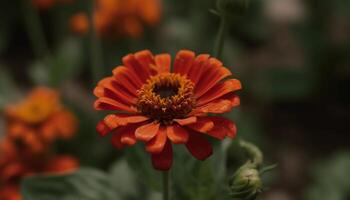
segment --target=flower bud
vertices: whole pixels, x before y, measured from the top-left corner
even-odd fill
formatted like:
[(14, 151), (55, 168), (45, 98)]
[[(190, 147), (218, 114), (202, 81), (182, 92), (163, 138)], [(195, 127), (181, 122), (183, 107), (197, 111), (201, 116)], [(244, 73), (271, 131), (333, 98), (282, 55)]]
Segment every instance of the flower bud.
[(257, 197), (263, 190), (263, 185), (261, 180), (259, 171), (256, 169), (256, 165), (250, 162), (248, 162), (238, 169), (230, 181), (229, 187), (230, 187), (231, 196), (235, 199), (249, 200), (253, 200), (257, 198)]
[(248, 161), (239, 168), (234, 174), (229, 183), (230, 194), (233, 199), (246, 200), (255, 200), (259, 194), (263, 192), (263, 184), (261, 179), (261, 175), (266, 172), (276, 167), (276, 165), (272, 165), (265, 167), (261, 169), (261, 165), (263, 164), (263, 155), (259, 148), (255, 144), (251, 143), (241, 140), (239, 143), (241, 148), (244, 149), (248, 157)]

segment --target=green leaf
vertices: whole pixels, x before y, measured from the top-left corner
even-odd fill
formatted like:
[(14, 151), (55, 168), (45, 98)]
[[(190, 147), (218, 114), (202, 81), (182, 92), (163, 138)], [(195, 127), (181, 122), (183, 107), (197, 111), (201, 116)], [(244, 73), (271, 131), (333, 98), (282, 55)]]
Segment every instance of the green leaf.
[(141, 145), (136, 145), (132, 148), (129, 148), (126, 155), (129, 166), (131, 167), (138, 177), (142, 177), (140, 180), (143, 184), (152, 189), (157, 191), (161, 191), (162, 188), (161, 183), (161, 172), (158, 171), (154, 169), (152, 165), (150, 156), (149, 154), (145, 152), (144, 147)]
[(49, 75), (51, 82), (52, 85), (56, 86), (67, 80), (71, 79), (75, 76), (77, 75), (82, 64), (83, 56), (81, 46), (81, 41), (77, 39), (71, 38), (69, 38), (59, 46), (51, 60), (51, 66), (50, 70)]
[(43, 61), (42, 60), (40, 61), (35, 61), (30, 65), (29, 70), (28, 72), (29, 76), (34, 83), (38, 85), (48, 85), (50, 81), (49, 80), (49, 65)]
[(19, 95), (18, 88), (17, 90), (16, 85), (10, 74), (3, 68), (6, 68), (0, 65), (0, 109), (11, 101), (17, 98)]
[(306, 190), (305, 196), (307, 200), (326, 200), (330, 199), (335, 200), (343, 200), (347, 199), (347, 195), (350, 194), (350, 180), (347, 175), (350, 168), (350, 151), (344, 151), (342, 152), (338, 152), (329, 158), (315, 164), (311, 171), (313, 182)]
[(66, 174), (58, 175), (42, 175), (30, 177), (23, 180), (21, 186), (21, 190), (24, 200), (79, 200), (77, 199), (86, 200), (116, 200), (121, 199), (119, 195), (113, 188), (110, 180), (108, 175), (100, 171), (93, 169), (83, 168), (75, 172)]
[(35, 61), (31, 65), (29, 69), (29, 75), (34, 83), (42, 85), (42, 84), (46, 85), (57, 86), (61, 85), (64, 81), (72, 80), (79, 72), (81, 65), (82, 67), (83, 54), (81, 48), (81, 44), (79, 39), (70, 38), (61, 44), (52, 56), (45, 57), (44, 59)]
[[(215, 195), (217, 191), (217, 187), (216, 174), (220, 168), (220, 163), (213, 164), (218, 160), (211, 157), (204, 161), (200, 161), (191, 156), (189, 152), (182, 146), (177, 146), (180, 148), (175, 148), (174, 157), (174, 163), (172, 171), (171, 177), (173, 184), (174, 190), (177, 198), (175, 199), (212, 200)], [(215, 154), (220, 153), (219, 151), (215, 151)]]
[(110, 176), (112, 184), (116, 191), (124, 197), (128, 196), (132, 196), (134, 197), (137, 195), (135, 191), (138, 185), (137, 184), (137, 180), (135, 174), (131, 169), (126, 161), (126, 160), (123, 159), (118, 161), (111, 167), (110, 174)]

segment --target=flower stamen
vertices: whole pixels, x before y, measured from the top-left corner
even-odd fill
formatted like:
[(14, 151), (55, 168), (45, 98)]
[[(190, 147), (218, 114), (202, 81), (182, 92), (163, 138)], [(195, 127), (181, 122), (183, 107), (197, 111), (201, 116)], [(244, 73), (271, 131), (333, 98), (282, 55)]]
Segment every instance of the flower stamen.
[(193, 97), (193, 92), (194, 86), (193, 82), (180, 74), (170, 73), (160, 74), (149, 78), (146, 84), (144, 84), (138, 92), (138, 99), (137, 106), (139, 111), (143, 114), (147, 116), (164, 124), (171, 124), (174, 119), (185, 118), (187, 114), (191, 112), (195, 104), (195, 101)]

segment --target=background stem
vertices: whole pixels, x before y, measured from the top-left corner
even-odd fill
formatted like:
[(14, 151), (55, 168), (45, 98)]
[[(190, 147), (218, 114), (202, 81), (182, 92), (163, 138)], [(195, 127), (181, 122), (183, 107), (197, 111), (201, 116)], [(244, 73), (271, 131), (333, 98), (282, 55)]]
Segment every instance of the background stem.
[(227, 20), (225, 15), (222, 14), (221, 17), (220, 26), (217, 35), (214, 51), (214, 55), (217, 59), (221, 59), (223, 49), (224, 45), (224, 41), (226, 33)]
[(44, 31), (42, 26), (37, 8), (34, 7), (31, 3), (31, 1), (26, 0), (22, 0), (23, 10), (23, 16), (25, 24), (28, 34), (31, 45), (35, 54), (37, 58), (41, 58), (47, 56), (48, 56), (49, 52), (47, 43), (45, 37)]
[(89, 34), (90, 40), (90, 61), (91, 71), (93, 79), (93, 84), (96, 84), (98, 80), (102, 77), (103, 73), (102, 66), (103, 68), (102, 53), (101, 42), (99, 37), (98, 37), (94, 23), (94, 16), (95, 0), (90, 0), (89, 14), (89, 18), (90, 36)]
[(165, 171), (167, 172), (163, 172), (163, 200), (169, 200), (170, 198), (169, 199), (170, 195), (170, 182), (169, 171)]

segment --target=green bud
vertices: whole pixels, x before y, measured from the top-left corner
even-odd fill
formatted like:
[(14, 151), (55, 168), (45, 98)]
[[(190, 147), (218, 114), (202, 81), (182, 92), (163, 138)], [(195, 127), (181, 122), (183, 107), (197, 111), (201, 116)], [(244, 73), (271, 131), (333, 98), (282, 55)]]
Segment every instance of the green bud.
[(260, 169), (263, 162), (263, 154), (257, 146), (252, 143), (244, 141), (245, 140), (240, 140), (239, 144), (243, 150), (244, 149), (248, 157), (248, 161), (239, 168), (238, 169), (230, 180), (229, 185), (230, 193), (233, 199), (246, 200), (255, 200), (263, 191), (263, 184), (261, 179), (261, 175), (265, 172), (270, 170), (276, 167), (275, 165), (268, 166), (262, 169)]
[(217, 0), (217, 8), (220, 13), (225, 15), (234, 16), (239, 16), (243, 14), (246, 10), (248, 6), (249, 0)]
[(261, 180), (259, 171), (256, 169), (256, 165), (250, 162), (248, 162), (238, 169), (230, 181), (229, 187), (230, 187), (231, 196), (235, 199), (252, 200), (256, 199), (259, 194), (263, 191), (263, 185)]

